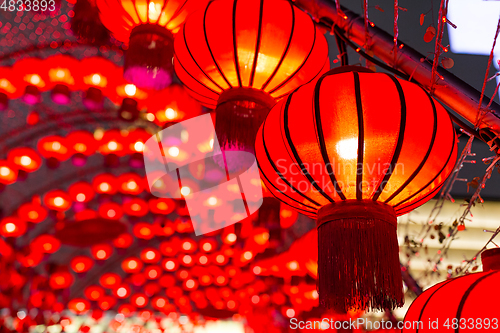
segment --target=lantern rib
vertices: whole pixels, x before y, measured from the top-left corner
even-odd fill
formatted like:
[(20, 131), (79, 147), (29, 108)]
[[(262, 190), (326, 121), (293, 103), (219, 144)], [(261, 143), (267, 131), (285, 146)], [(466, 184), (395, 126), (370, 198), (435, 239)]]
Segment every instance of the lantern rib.
[[(214, 104), (210, 104), (215, 108), (217, 103), (217, 101), (210, 97), (203, 95), (200, 93), (196, 91), (195, 91), (186, 85), (184, 85), (184, 89), (185, 88), (192, 92), (193, 94), (202, 96), (203, 97), (214, 101)], [(216, 92), (207, 87), (209, 89), (214, 93), (217, 94)], [(183, 67), (184, 71), (185, 69), (180, 62), (178, 63)], [(197, 82), (201, 84), (200, 82), (193, 77)]]
[[(321, 205), (301, 192), (297, 189), (290, 183), (288, 181), (279, 171), (274, 163), (274, 162), (271, 157), (267, 148), (264, 136), (264, 132), (266, 123), (266, 119), (262, 126), (262, 134), (263, 146), (268, 160), (278, 176), (292, 189), (297, 192), (297, 193), (317, 206), (321, 206)], [(305, 204), (308, 208), (315, 209), (314, 207), (311, 207)], [(299, 203), (305, 205), (302, 203), (298, 202), (298, 201), (291, 198), (289, 198)], [(281, 190), (280, 193), (282, 193)], [(265, 173), (260, 173), (263, 174)]]
[[(405, 204), (403, 203), (407, 202), (420, 193), (426, 188), (432, 184), (442, 173), (448, 164), (450, 160), (453, 155), (454, 149), (451, 149), (448, 158), (439, 172), (424, 186), (419, 190), (404, 200), (394, 206), (395, 210), (398, 206)], [(451, 134), (452, 142), (452, 146), (454, 145), (455, 141), (455, 136)], [(454, 131), (453, 126), (452, 127), (452, 131)], [(438, 189), (441, 187), (440, 185)]]
[(408, 179), (386, 200), (385, 199), (384, 204), (389, 202), (408, 186), (419, 173), (422, 169), (426, 163), (434, 147), (434, 143), (437, 132), (437, 125), (438, 119), (436, 107), (434, 102), (432, 98), (426, 91), (422, 89), (428, 97), (431, 103), (433, 111), (434, 118), (433, 129), (432, 135), (429, 147), (426, 153), (419, 165)]
[(284, 110), (284, 126), (286, 141), (294, 157), (300, 168), (302, 173), (316, 190), (328, 200), (333, 203), (335, 201), (328, 195), (319, 187), (317, 183), (312, 177), (304, 165), (298, 153), (293, 144), (290, 134), (288, 123), (288, 111), (291, 100), (294, 94), (297, 90), (293, 91), (287, 99), (286, 104)]
[[(186, 23), (183, 29), (183, 35), (184, 43), (189, 54), (190, 54), (191, 58), (196, 65), (205, 76), (206, 77), (215, 85), (222, 91), (224, 90), (221, 86), (214, 81), (201, 67), (197, 62), (194, 57), (188, 45), (186, 35), (186, 27)], [(176, 55), (176, 60), (182, 67), (186, 73), (203, 86), (208, 89), (217, 94), (219, 94), (207, 86), (202, 83), (192, 75), (186, 69), (179, 60), (181, 58), (177, 56)]]
[(250, 87), (254, 87), (253, 86), (255, 75), (255, 73), (258, 61), (260, 48), (261, 47), (262, 25), (263, 18), (264, 4), (264, 0), (261, 0), (260, 2), (259, 23), (257, 36), (256, 45), (252, 67), (249, 84)]
[(219, 73), (230, 88), (234, 88), (233, 87), (229, 82), (228, 80), (221, 70), (221, 69), (215, 58), (210, 46), (207, 34), (207, 30), (206, 19), (207, 13), (210, 6), (213, 2), (210, 2), (207, 6), (204, 12), (203, 23), (203, 29), (205, 40), (208, 50), (215, 65)]
[(402, 149), (403, 143), (406, 124), (406, 114), (407, 112), (405, 99), (403, 90), (400, 83), (396, 78), (391, 75), (387, 74), (387, 75), (394, 83), (398, 91), (401, 108), (401, 115), (399, 133), (396, 148), (391, 161), (390, 166), (387, 170), (377, 190), (373, 196), (373, 200), (376, 201), (379, 197), (383, 191), (390, 178), (398, 160)]
[[(458, 307), (456, 316), (455, 319), (456, 317), (459, 323), (460, 321), (463, 309), (467, 300), (467, 299), (474, 288), (481, 282), (492, 275), (493, 275), (499, 272), (497, 271), (493, 271), (481, 277), (472, 283), (465, 292), (462, 296)], [(455, 330), (456, 333), (460, 332), (459, 331), (459, 327), (458, 326)]]
[(356, 186), (356, 200), (363, 200), (362, 186), (363, 174), (364, 148), (364, 128), (363, 109), (361, 99), (361, 93), (360, 84), (359, 73), (353, 71), (354, 80), (355, 94), (357, 115), (358, 119), (358, 150), (357, 163)]
[[(270, 91), (269, 90), (269, 94), (272, 94), (290, 82), (294, 77), (302, 68), (307, 62), (313, 51), (316, 43), (316, 33), (317, 35), (316, 27), (312, 21), (313, 30), (314, 28), (314, 33), (313, 42), (310, 50), (307, 56), (302, 62), (300, 66), (289, 76), (282, 82), (277, 86)], [(321, 72), (321, 71), (322, 70), (318, 71)]]
[(320, 87), (323, 80), (327, 77), (333, 74), (326, 74), (321, 77), (317, 82), (315, 86), (314, 93), (314, 106), (313, 106), (315, 122), (317, 135), (317, 143), (320, 148), (321, 154), (331, 181), (337, 193), (342, 200), (346, 200), (346, 196), (344, 194), (342, 190), (339, 186), (335, 176), (332, 167), (326, 146), (325, 141), (321, 119), (320, 105)]
[(261, 88), (262, 90), (266, 89), (266, 88), (274, 78), (277, 73), (281, 67), (281, 66), (285, 59), (288, 54), (291, 44), (295, 30), (295, 9), (292, 3), (290, 2), (289, 1), (292, 16), (291, 17), (292, 21), (291, 22), (291, 27), (290, 34), (287, 45), (276, 67), (272, 73), (268, 78)]
[[(182, 11), (188, 0), (187, 0), (180, 6), (179, 6), (172, 16), (166, 24), (167, 25), (171, 22), (175, 20), (182, 12)], [(164, 4), (165, 8), (168, 1), (169, 0), (166, 0)], [(160, 20), (159, 18), (157, 22), (161, 21)]]
[(233, 34), (233, 47), (234, 61), (239, 87), (242, 87), (242, 82), (240, 70), (238, 54), (237, 49), (238, 51), (236, 36), (236, 14), (237, 4), (238, 0), (234, 0), (233, 9), (233, 14), (232, 18), (233, 20), (232, 24)]

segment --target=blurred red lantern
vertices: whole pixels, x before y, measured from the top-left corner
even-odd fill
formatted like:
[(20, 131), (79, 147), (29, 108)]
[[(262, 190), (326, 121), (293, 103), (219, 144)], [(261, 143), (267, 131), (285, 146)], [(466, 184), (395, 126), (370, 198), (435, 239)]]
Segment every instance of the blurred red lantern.
[(498, 315), (496, 300), (500, 293), (497, 286), (500, 281), (500, 248), (494, 248), (483, 251), (481, 255), (483, 267), (483, 272), (470, 274), (456, 278), (446, 280), (428, 289), (413, 301), (405, 316), (403, 333), (441, 331), (460, 332), (465, 331), (480, 332), (492, 329), (498, 330)]
[(134, 225), (133, 230), (134, 235), (138, 238), (148, 240), (153, 238), (154, 237), (154, 233), (151, 225), (147, 223), (143, 222), (139, 222)]
[(10, 68), (6, 67), (2, 67), (0, 70), (0, 111), (7, 109), (9, 103), (9, 99), (13, 99), (17, 98), (21, 96), (22, 92), (19, 88), (21, 85), (19, 81), (18, 77)]
[(133, 242), (133, 237), (129, 234), (120, 234), (115, 240), (114, 238), (113, 244), (118, 248), (128, 248)]
[(166, 307), (167, 304), (168, 306), (168, 301), (165, 297), (157, 296), (159, 297), (155, 297), (152, 301), (152, 304), (155, 309), (160, 310), (161, 310)]
[(112, 273), (104, 273), (99, 280), (99, 282), (102, 286), (106, 288), (113, 289), (117, 287), (117, 286), (121, 284), (121, 278), (118, 274)]
[(200, 249), (205, 252), (208, 253), (212, 252), (212, 251), (216, 250), (217, 246), (217, 242), (215, 240), (211, 239), (205, 239), (201, 241), (200, 242)]
[(200, 102), (209, 107), (216, 108), (216, 132), (221, 148), (252, 151), (257, 130), (276, 100), (302, 85), (311, 81), (325, 69), (329, 69), (328, 46), (325, 39), (310, 17), (287, 1), (267, 1), (254, 0), (242, 2), (222, 1), (211, 1), (205, 9), (194, 13), (188, 19), (179, 33), (184, 37), (175, 39), (175, 70), (178, 77)]
[(101, 154), (106, 155), (113, 154), (119, 156), (123, 156), (125, 153), (125, 147), (124, 145), (125, 139), (120, 130), (116, 129), (106, 130), (101, 140), (99, 140), (99, 150)]
[(84, 105), (90, 110), (102, 107), (103, 101), (103, 97), (107, 96), (114, 101), (115, 90), (119, 82), (119, 78), (122, 76), (120, 71), (114, 63), (107, 59), (100, 57), (93, 57), (89, 58), (84, 58), (81, 62), (81, 73), (83, 80), (83, 85), (86, 89), (86, 90), (83, 100)]
[(281, 228), (285, 229), (290, 227), (295, 224), (298, 218), (298, 213), (297, 211), (290, 208), (286, 205), (282, 203), (281, 202), (280, 211), (280, 224)]
[(145, 307), (148, 303), (148, 298), (145, 294), (139, 293), (131, 296), (131, 303), (139, 308), (141, 308)]
[(57, 162), (68, 160), (71, 155), (71, 150), (69, 145), (65, 138), (58, 136), (48, 136), (43, 138), (38, 141), (37, 148), (41, 155), (49, 160), (49, 167), (55, 167)]
[[(417, 85), (397, 79), (390, 75), (375, 73), (356, 67), (342, 67), (323, 75), (316, 83), (303, 86), (278, 103), (266, 119), (257, 136), (256, 154), (266, 187), (278, 198), (300, 212), (317, 218), (319, 246), (319, 290), (321, 306), (366, 309), (385, 309), (403, 305), (404, 299), (399, 260), (396, 228), (398, 215), (404, 214), (431, 199), (452, 171), (456, 160), (456, 136), (450, 119), (445, 110)], [(299, 191), (293, 184), (308, 184)], [(278, 184), (286, 184), (285, 188), (277, 189)], [(281, 161), (279, 170), (274, 161)], [(326, 91), (336, 91), (332, 96)]]
[(154, 265), (150, 266), (147, 266), (144, 271), (144, 273), (147, 279), (154, 280), (160, 278), (162, 270), (160, 266)]
[(140, 259), (139, 259), (135, 257), (131, 257), (124, 259), (121, 266), (124, 272), (129, 273), (137, 273), (141, 271), (143, 266), (143, 264)]
[(95, 218), (77, 221), (68, 221), (60, 222), (55, 234), (56, 237), (64, 244), (80, 247), (87, 247), (98, 244), (112, 241), (117, 237), (125, 232), (127, 228), (126, 225), (118, 221), (100, 218)]
[(79, 82), (75, 79), (77, 73), (76, 72), (79, 68), (79, 61), (67, 55), (58, 54), (45, 59), (43, 63), (45, 68), (48, 70), (48, 88), (52, 89), (51, 94), (52, 99), (55, 103), (64, 105), (69, 103), (71, 99), (70, 91), (78, 90), (80, 88), (78, 84)]
[(118, 204), (113, 202), (106, 202), (108, 203), (101, 204), (99, 207), (99, 215), (104, 218), (112, 220), (119, 220), (123, 215), (123, 211), (122, 206)]
[(161, 255), (158, 250), (157, 250), (153, 248), (147, 248), (143, 250), (142, 250), (140, 255), (141, 259), (144, 263), (153, 264), (157, 263), (161, 258)]
[(92, 268), (94, 264), (94, 261), (90, 258), (86, 256), (75, 256), (71, 261), (70, 266), (74, 272), (78, 273), (82, 273), (86, 272)]
[(91, 253), (93, 257), (97, 260), (105, 260), (109, 259), (113, 252), (113, 247), (108, 244), (98, 244), (91, 247)]
[(73, 312), (77, 314), (82, 314), (86, 312), (90, 309), (90, 304), (87, 300), (79, 298), (78, 298), (71, 300), (68, 304), (68, 309)]
[(46, 193), (43, 200), (45, 205), (50, 209), (63, 212), (71, 208), (72, 202), (71, 198), (66, 192), (59, 190), (53, 190)]
[(135, 313), (136, 309), (133, 305), (129, 304), (123, 304), (118, 308), (118, 312), (126, 317), (130, 317), (131, 316)]
[(141, 217), (147, 214), (148, 212), (148, 207), (147, 203), (143, 200), (139, 198), (136, 198), (128, 200), (123, 204), (123, 208), (125, 212), (125, 213), (131, 216)]
[(185, 239), (181, 241), (181, 250), (186, 253), (194, 253), (197, 249), (198, 244), (193, 240), (191, 239)]
[(172, 80), (173, 35), (189, 14), (197, 8), (202, 7), (206, 1), (192, 0), (186, 1), (180, 0), (153, 1), (149, 2), (133, 1), (128, 3), (120, 0), (96, 0), (100, 13), (101, 21), (113, 34), (117, 40), (130, 44), (125, 56), (124, 77), (139, 87), (150, 88), (161, 90), (170, 84)]
[(121, 193), (133, 195), (137, 195), (143, 192), (145, 187), (144, 186), (144, 179), (140, 176), (134, 173), (127, 173), (118, 177), (119, 190)]
[(98, 143), (94, 138), (93, 134), (87, 131), (74, 131), (69, 134), (66, 138), (68, 146), (70, 147), (72, 156), (72, 163), (76, 166), (81, 166), (85, 165), (87, 157), (95, 153), (98, 147)]
[(114, 297), (110, 296), (104, 296), (99, 300), (98, 304), (101, 309), (101, 310), (105, 311), (109, 310), (113, 307), (114, 307), (116, 303), (116, 299)]
[(41, 59), (33, 57), (27, 57), (16, 62), (13, 66), (13, 70), (22, 80), (18, 88), (22, 90), (24, 94), (22, 98), (27, 104), (34, 105), (40, 101), (40, 91), (45, 91), (48, 87), (49, 80), (48, 76), (48, 72), (42, 70), (44, 67), (44, 61)]
[(26, 222), (18, 218), (14, 217), (6, 217), (0, 221), (0, 234), (5, 237), (18, 237), (22, 235), (26, 232), (27, 226)]
[(54, 253), (60, 248), (61, 244), (61, 243), (58, 239), (51, 235), (47, 234), (43, 234), (38, 236), (31, 242), (30, 247), (34, 250), (49, 254)]
[(12, 163), (5, 161), (1, 161), (0, 159), (0, 184), (3, 184), (8, 185), (13, 183), (17, 180), (18, 172), (17, 168)]
[(176, 259), (164, 259), (162, 262), (162, 267), (167, 271), (175, 271), (179, 267), (178, 263)]
[(130, 131), (129, 132), (125, 139), (126, 139), (127, 146), (125, 148), (128, 152), (133, 154), (138, 153), (142, 155), (145, 142), (150, 138), (152, 134), (142, 128), (137, 128)]
[(31, 148), (25, 147), (21, 147), (19, 148), (15, 148), (9, 151), (8, 157), (8, 161), (14, 165), (19, 169), (27, 172), (31, 172), (35, 171), (39, 169), (42, 163), (40, 156), (36, 152), (36, 151)]
[[(77, 35), (81, 42), (88, 45), (96, 45), (100, 46), (109, 43), (110, 33), (103, 25), (99, 18), (99, 12), (94, 0), (79, 0), (73, 1), (73, 0), (69, 3), (74, 3), (73, 11), (74, 15), (71, 20), (71, 29), (76, 37)], [(81, 62), (82, 68), (86, 68), (88, 66), (96, 67), (103, 62), (93, 61), (85, 62), (86, 59), (100, 59), (98, 56), (93, 58), (86, 58)]]
[(116, 193), (118, 189), (116, 177), (110, 174), (102, 174), (97, 176), (93, 179), (92, 184), (94, 189), (97, 193), (106, 194), (114, 194)]
[(120, 284), (122, 285), (117, 286), (115, 290), (113, 291), (114, 295), (120, 299), (124, 299), (129, 297), (131, 292), (131, 291), (129, 286), (125, 284)]
[(74, 280), (73, 276), (69, 272), (63, 271), (61, 272), (56, 272), (51, 275), (49, 281), (50, 287), (55, 290), (60, 289), (64, 289), (69, 288), (72, 284)]
[(153, 198), (149, 200), (149, 208), (152, 213), (157, 214), (167, 215), (171, 213), (175, 210), (175, 203), (172, 199), (164, 198)]
[(151, 98), (147, 102), (148, 111), (154, 114), (156, 124), (163, 127), (166, 123), (175, 122), (179, 122), (200, 115), (203, 111), (200, 103), (191, 97), (186, 88), (179, 84), (175, 83), (158, 93)]
[(39, 204), (37, 203), (27, 203), (20, 206), (17, 213), (18, 217), (28, 222), (37, 223), (44, 221), (48, 214), (46, 209)]
[(73, 201), (78, 202), (88, 202), (92, 200), (95, 195), (95, 193), (92, 186), (88, 183), (83, 181), (79, 181), (71, 185), (68, 189), (68, 193)]

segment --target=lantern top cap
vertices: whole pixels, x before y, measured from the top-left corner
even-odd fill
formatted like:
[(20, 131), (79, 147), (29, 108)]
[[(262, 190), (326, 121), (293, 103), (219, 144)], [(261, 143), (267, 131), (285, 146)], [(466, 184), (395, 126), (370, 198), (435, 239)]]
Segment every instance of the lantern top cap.
[(494, 248), (492, 249), (488, 249), (482, 252), (481, 254), (481, 258), (483, 266), (483, 271), (486, 272), (492, 270), (500, 270), (500, 248)]
[(348, 66), (342, 66), (334, 68), (326, 72), (326, 73), (322, 75), (325, 76), (336, 74), (346, 73), (350, 72), (367, 73), (377, 73), (370, 69), (365, 67), (350, 65), (346, 65)]

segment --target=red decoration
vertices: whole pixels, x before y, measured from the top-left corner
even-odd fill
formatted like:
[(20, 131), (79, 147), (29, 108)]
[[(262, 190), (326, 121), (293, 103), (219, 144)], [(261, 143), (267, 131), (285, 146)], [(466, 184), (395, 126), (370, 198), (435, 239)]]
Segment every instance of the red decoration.
[(8, 156), (8, 161), (14, 165), (20, 170), (28, 172), (33, 172), (39, 169), (42, 163), (40, 156), (31, 148), (25, 147), (21, 147), (10, 150)]
[(37, 237), (31, 242), (30, 247), (35, 251), (42, 251), (40, 252), (51, 254), (56, 252), (60, 248), (61, 244), (61, 242), (53, 236), (48, 234), (44, 234)]
[(92, 200), (95, 195), (95, 193), (92, 187), (89, 183), (81, 181), (73, 184), (68, 188), (68, 193), (73, 201), (78, 202), (88, 202)]
[(17, 168), (11, 163), (6, 161), (1, 161), (0, 159), (0, 184), (3, 184), (8, 185), (13, 183), (17, 180), (18, 172)]
[(190, 16), (178, 34), (183, 37), (175, 39), (175, 68), (177, 76), (200, 102), (206, 106), (216, 108), (216, 132), (222, 148), (253, 151), (253, 144), (257, 130), (276, 100), (303, 84), (310, 82), (325, 69), (329, 69), (328, 47), (325, 39), (310, 17), (287, 1), (279, 0), (211, 1), (205, 9), (197, 11)]
[(94, 262), (91, 258), (84, 256), (75, 256), (71, 261), (70, 265), (73, 271), (77, 273), (82, 273), (86, 272), (92, 268), (94, 264)]
[(21, 205), (18, 210), (18, 217), (28, 222), (37, 223), (44, 221), (48, 214), (46, 209), (39, 204), (37, 203), (27, 203), (22, 205)]
[(99, 18), (99, 12), (94, 0), (77, 0), (74, 7), (74, 16), (71, 21), (71, 28), (75, 35), (78, 36), (83, 43), (87, 43), (93, 45), (103, 45), (109, 42), (110, 34), (108, 30), (103, 25)]
[(46, 193), (43, 200), (45, 205), (50, 209), (62, 212), (66, 211), (71, 208), (72, 202), (70, 196), (66, 192), (59, 190), (53, 190)]
[(112, 220), (97, 218), (99, 219), (94, 219), (78, 221), (62, 222), (60, 229), (57, 230), (55, 236), (64, 244), (80, 247), (85, 247), (113, 240), (126, 231), (126, 225), (120, 222)]
[(373, 73), (357, 67), (335, 69), (321, 77), (316, 83), (303, 86), (275, 106), (258, 133), (256, 144), (257, 157), (265, 184), (275, 196), (300, 212), (317, 218), (319, 241), (319, 284), (320, 304), (342, 309), (391, 308), (403, 305), (403, 294), (400, 270), (396, 229), (396, 216), (406, 213), (429, 200), (439, 189), (453, 169), (456, 158), (456, 136), (449, 117), (444, 109), (438, 104), (420, 87), (385, 74)]
[(51, 288), (56, 290), (59, 289), (63, 289), (67, 288), (71, 286), (74, 280), (73, 276), (68, 272), (62, 271), (64, 272), (58, 272), (54, 273), (50, 276), (49, 283)]
[(107, 260), (112, 254), (113, 250), (112, 246), (111, 246), (107, 244), (99, 244), (91, 247), (91, 252), (93, 257), (97, 260)]
[(112, 33), (115, 38), (130, 45), (125, 56), (124, 77), (139, 87), (151, 88), (159, 90), (168, 86), (172, 80), (173, 35), (191, 12), (205, 4), (207, 0), (169, 0), (158, 2), (152, 2), (136, 1), (126, 2), (119, 0), (96, 0), (102, 22)]
[(483, 267), (483, 272), (470, 274), (442, 282), (428, 289), (413, 302), (405, 316), (405, 323), (413, 320), (421, 322), (421, 326), (411, 325), (405, 325), (404, 333), (420, 332), (424, 333), (438, 330), (442, 332), (474, 332), (487, 331), (491, 329), (498, 329), (498, 308), (496, 304), (496, 299), (500, 293), (497, 287), (500, 280), (500, 247), (483, 251), (481, 256)]
[(27, 226), (25, 221), (15, 217), (9, 217), (2, 219), (0, 222), (0, 234), (5, 237), (18, 237), (24, 234), (26, 231)]

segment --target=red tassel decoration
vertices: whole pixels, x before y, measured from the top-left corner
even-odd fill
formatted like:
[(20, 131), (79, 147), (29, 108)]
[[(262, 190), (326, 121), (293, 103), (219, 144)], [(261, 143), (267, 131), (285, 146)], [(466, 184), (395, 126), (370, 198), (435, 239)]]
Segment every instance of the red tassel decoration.
[(404, 297), (399, 258), (399, 253), (396, 228), (397, 224), (396, 214), (391, 206), (370, 200), (348, 200), (327, 205), (319, 210), (317, 223), (319, 252), (318, 265), (318, 289), (321, 305), (338, 311), (374, 309), (384, 310), (400, 307), (404, 304)]
[(94, 45), (104, 45), (108, 43), (110, 39), (110, 33), (104, 26), (100, 20), (99, 16), (99, 12), (94, 0), (77, 0), (74, 9), (74, 16), (71, 21), (71, 28), (75, 35), (79, 37), (82, 42), (88, 43)]

